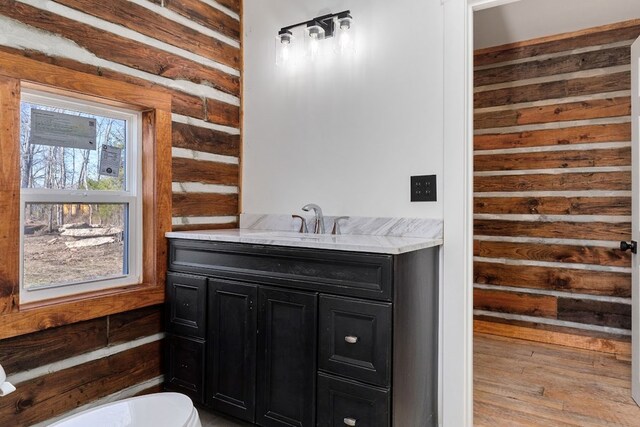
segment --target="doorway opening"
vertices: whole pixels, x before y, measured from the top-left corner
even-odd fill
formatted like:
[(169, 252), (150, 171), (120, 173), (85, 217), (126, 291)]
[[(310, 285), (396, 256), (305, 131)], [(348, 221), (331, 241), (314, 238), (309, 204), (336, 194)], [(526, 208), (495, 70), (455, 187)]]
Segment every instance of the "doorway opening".
[(474, 13), (473, 120), (473, 195), (474, 419), (475, 425), (554, 424), (558, 423), (636, 425), (640, 410), (631, 397), (631, 335), (632, 317), (631, 254), (619, 249), (619, 241), (631, 239), (632, 180), (631, 83), (631, 45), (640, 35), (640, 16), (640, 6), (623, 0), (615, 10), (609, 2), (595, 0), (583, 1), (523, 0)]

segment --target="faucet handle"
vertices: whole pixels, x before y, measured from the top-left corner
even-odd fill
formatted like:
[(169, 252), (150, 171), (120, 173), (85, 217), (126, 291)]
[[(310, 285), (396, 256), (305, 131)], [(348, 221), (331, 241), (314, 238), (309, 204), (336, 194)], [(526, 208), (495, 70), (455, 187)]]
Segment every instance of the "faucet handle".
[(301, 221), (301, 223), (299, 231), (301, 233), (308, 233), (308, 229), (307, 225), (306, 220), (305, 218), (299, 215), (292, 215), (292, 218), (295, 219), (300, 219)]
[(332, 232), (331, 234), (335, 235), (339, 235), (341, 234), (339, 222), (342, 220), (347, 220), (351, 217), (347, 216), (346, 216), (335, 217)]

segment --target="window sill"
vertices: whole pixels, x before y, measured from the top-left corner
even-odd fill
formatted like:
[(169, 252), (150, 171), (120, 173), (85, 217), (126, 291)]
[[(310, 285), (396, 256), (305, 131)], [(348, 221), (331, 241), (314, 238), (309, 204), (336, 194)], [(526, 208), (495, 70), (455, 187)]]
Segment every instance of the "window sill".
[(108, 290), (34, 303), (20, 305), (17, 311), (5, 314), (1, 317), (0, 340), (24, 334), (77, 322), (163, 303), (165, 298), (164, 282), (156, 284), (143, 284), (122, 288)]

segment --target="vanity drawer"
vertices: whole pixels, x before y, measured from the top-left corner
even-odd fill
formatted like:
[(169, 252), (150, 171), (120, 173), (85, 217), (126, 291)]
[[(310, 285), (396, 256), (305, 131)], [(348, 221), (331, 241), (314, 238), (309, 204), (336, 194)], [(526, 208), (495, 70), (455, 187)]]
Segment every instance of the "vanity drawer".
[(392, 332), (392, 305), (388, 303), (381, 303), (365, 301), (349, 298), (321, 295), (320, 300), (319, 337), (319, 369), (325, 371), (381, 386), (390, 386)]
[(205, 338), (206, 326), (206, 314), (205, 310), (207, 286), (207, 281), (204, 277), (182, 274), (168, 273), (166, 293), (167, 301), (167, 323), (166, 327), (167, 331), (181, 335), (191, 336), (201, 338)]
[(347, 426), (364, 427), (388, 427), (390, 423), (390, 390), (363, 385), (349, 380), (341, 379), (320, 373), (318, 373), (318, 397), (317, 406), (318, 420), (317, 427), (343, 427)]
[(165, 388), (168, 390), (177, 391), (186, 394), (199, 403), (204, 403), (204, 374), (203, 370), (205, 365), (205, 343), (199, 340), (169, 335), (165, 339), (165, 355), (166, 367)]
[(266, 285), (279, 286), (357, 297), (390, 301), (392, 297), (393, 256), (383, 254), (369, 254), (341, 251), (283, 247), (264, 245), (236, 244), (235, 243), (172, 239), (170, 243), (169, 270), (173, 271), (193, 273)]

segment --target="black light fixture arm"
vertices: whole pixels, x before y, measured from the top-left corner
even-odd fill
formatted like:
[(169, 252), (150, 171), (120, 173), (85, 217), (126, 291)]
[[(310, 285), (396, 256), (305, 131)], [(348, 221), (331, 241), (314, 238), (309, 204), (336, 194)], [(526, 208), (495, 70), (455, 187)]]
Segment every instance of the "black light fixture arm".
[(325, 34), (325, 38), (332, 37), (335, 29), (334, 18), (338, 17), (339, 18), (346, 17), (350, 16), (350, 10), (346, 10), (338, 13), (330, 14), (317, 17), (310, 20), (280, 28), (279, 35), (290, 33), (292, 29), (303, 26), (307, 27), (314, 26), (319, 26), (324, 30)]

